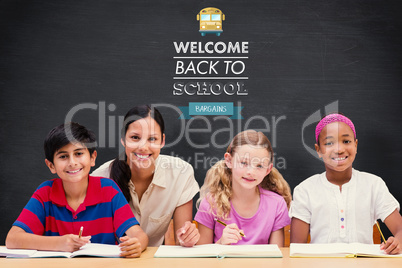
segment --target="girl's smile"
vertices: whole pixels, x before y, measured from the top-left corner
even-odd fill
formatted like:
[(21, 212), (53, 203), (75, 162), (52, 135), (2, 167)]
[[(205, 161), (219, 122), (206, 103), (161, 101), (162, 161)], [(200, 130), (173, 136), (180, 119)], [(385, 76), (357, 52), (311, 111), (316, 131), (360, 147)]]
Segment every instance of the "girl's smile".
[(332, 160), (338, 162), (338, 166), (339, 165), (343, 164), (348, 157), (346, 156), (344, 157), (336, 157), (332, 158)]
[(242, 179), (248, 182), (252, 182), (256, 181), (256, 179), (250, 178), (242, 177)]
[(333, 160), (337, 161), (341, 161), (346, 159), (347, 157), (338, 158), (340, 157), (336, 158), (333, 158)]

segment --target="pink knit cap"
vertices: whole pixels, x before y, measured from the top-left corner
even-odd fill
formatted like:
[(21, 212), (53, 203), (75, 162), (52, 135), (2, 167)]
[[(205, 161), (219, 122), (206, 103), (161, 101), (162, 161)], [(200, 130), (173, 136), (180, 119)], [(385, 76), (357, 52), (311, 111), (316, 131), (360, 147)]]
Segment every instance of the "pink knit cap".
[(330, 114), (321, 119), (320, 122), (317, 124), (315, 132), (316, 140), (317, 144), (318, 142), (318, 138), (323, 128), (327, 125), (331, 123), (338, 122), (342, 122), (347, 124), (352, 130), (354, 134), (355, 140), (356, 138), (356, 133), (354, 125), (350, 119), (343, 115), (339, 114)]

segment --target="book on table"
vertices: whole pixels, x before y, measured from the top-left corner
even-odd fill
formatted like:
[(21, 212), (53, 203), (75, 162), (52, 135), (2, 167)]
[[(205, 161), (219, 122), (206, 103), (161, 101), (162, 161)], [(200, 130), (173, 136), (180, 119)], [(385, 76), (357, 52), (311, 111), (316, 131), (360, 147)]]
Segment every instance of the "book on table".
[(163, 245), (158, 248), (154, 255), (155, 258), (203, 258), (212, 257), (223, 258), (227, 257), (248, 258), (282, 258), (282, 253), (279, 248), (276, 244), (252, 245), (231, 245), (209, 244), (205, 245), (197, 245), (193, 247), (171, 246)]
[(290, 257), (389, 257), (393, 258), (397, 257), (402, 258), (402, 254), (394, 255), (390, 255), (381, 250), (379, 244), (348, 243), (338, 243), (318, 244), (292, 243), (290, 243)]
[(121, 250), (118, 245), (113, 245), (93, 243), (88, 243), (82, 247), (78, 250), (73, 252), (47, 251), (36, 250), (14, 249), (8, 249), (4, 246), (0, 247), (0, 256), (11, 258), (63, 258), (86, 257), (99, 257), (116, 258), (120, 257)]

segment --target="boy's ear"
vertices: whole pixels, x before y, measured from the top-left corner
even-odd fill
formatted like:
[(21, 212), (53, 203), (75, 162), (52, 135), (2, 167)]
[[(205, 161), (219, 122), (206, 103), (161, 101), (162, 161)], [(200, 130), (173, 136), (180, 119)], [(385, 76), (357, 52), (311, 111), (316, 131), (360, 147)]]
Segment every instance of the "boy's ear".
[(47, 159), (45, 159), (45, 163), (51, 172), (52, 174), (56, 174), (57, 173), (53, 163)]
[(91, 156), (91, 160), (90, 158), (91, 162), (91, 167), (94, 167), (95, 165), (95, 161), (97, 156), (97, 152), (98, 151), (94, 150)]
[(226, 165), (228, 168), (232, 168), (233, 167), (232, 160), (232, 156), (230, 155), (231, 154), (226, 152), (224, 156), (225, 161)]

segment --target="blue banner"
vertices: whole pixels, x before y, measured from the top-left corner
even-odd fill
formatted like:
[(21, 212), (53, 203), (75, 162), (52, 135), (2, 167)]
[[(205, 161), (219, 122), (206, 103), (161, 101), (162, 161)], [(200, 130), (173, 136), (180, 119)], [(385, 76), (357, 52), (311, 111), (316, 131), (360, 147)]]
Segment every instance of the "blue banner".
[(188, 107), (184, 105), (178, 108), (183, 112), (178, 119), (191, 119), (191, 116), (204, 115), (231, 115), (230, 119), (243, 119), (240, 113), (243, 107), (239, 107), (234, 106), (232, 102), (190, 102)]

